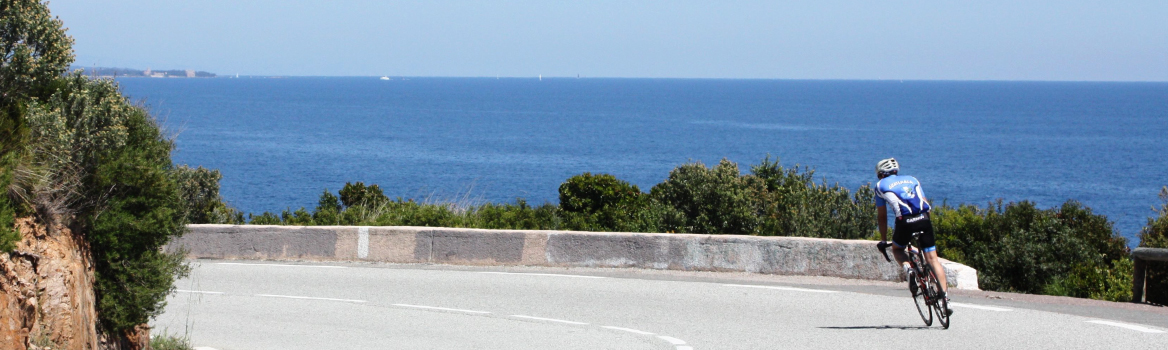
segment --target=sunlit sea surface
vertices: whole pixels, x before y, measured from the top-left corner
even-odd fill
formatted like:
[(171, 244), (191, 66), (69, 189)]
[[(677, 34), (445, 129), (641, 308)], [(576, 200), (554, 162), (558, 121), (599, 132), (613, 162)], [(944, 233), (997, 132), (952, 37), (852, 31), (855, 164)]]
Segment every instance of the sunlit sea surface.
[(1074, 198), (1110, 218), (1125, 237), (1134, 237), (1160, 202), (1157, 191), (1168, 182), (1168, 83), (869, 81), (797, 81), (775, 80), (399, 78), (387, 81), (365, 77), (315, 78), (119, 79), (125, 93), (145, 103), (177, 137), (176, 163), (218, 168), (223, 174), (221, 194), (234, 206), (249, 213), (314, 207), (323, 190), (337, 191), (347, 180), (379, 184), (389, 196), (435, 201), (507, 202), (522, 196), (530, 203), (557, 202), (557, 188), (564, 179), (583, 172), (609, 173), (649, 190), (679, 164), (698, 161), (712, 165), (725, 158), (738, 163), (744, 172), (769, 154), (786, 166), (813, 166), (817, 177), (852, 189), (874, 180), (873, 167), (880, 158), (897, 157), (904, 173), (918, 177), (933, 202), (955, 204), (1029, 200), (1048, 208)]

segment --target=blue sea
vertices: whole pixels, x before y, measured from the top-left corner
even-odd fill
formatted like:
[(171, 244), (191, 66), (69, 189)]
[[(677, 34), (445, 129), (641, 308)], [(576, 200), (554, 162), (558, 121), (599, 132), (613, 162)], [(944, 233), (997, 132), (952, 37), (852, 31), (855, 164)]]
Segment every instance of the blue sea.
[(364, 77), (173, 79), (119, 78), (124, 93), (146, 104), (177, 139), (176, 163), (218, 168), (223, 174), (221, 194), (232, 205), (248, 213), (313, 207), (323, 190), (335, 191), (351, 180), (380, 185), (389, 196), (435, 201), (463, 200), (501, 202), (524, 198), (530, 203), (557, 202), (557, 188), (567, 177), (585, 172), (609, 173), (647, 189), (665, 179), (672, 168), (690, 161), (712, 165), (725, 158), (738, 163), (744, 172), (768, 155), (787, 166), (811, 166), (818, 178), (853, 189), (874, 180), (874, 165), (880, 158), (897, 157), (903, 173), (918, 177), (933, 202), (985, 204), (995, 200), (1036, 202), (1040, 207), (1052, 207), (1074, 198), (1110, 218), (1123, 235), (1133, 238), (1159, 203), (1158, 190), (1168, 184), (1168, 83), (718, 80), (692, 79), (642, 79), (396, 78), (388, 81)]

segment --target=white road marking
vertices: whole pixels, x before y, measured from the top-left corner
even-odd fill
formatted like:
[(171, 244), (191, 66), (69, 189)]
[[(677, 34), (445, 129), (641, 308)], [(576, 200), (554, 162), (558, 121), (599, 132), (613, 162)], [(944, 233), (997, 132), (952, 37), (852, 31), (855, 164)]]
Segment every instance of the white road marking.
[(221, 294), (225, 294), (224, 292), (206, 291), (183, 290), (182, 290), (180, 289), (175, 292), (186, 293), (207, 294), (214, 294), (218, 295)]
[(769, 289), (789, 291), (809, 292), (824, 293), (837, 293), (838, 291), (825, 290), (811, 289), (791, 287), (771, 286), (750, 285), (730, 284), (726, 284), (723, 286), (732, 287), (739, 287), (752, 288)]
[(458, 312), (480, 314), (488, 314), (491, 312), (484, 311), (480, 311), (460, 309), (439, 307), (427, 306), (418, 305), (402, 304), (391, 304), (396, 306), (412, 308), (425, 309), (437, 310)]
[(646, 335), (655, 335), (654, 333), (637, 330), (633, 329), (620, 327), (610, 326), (602, 326), (602, 328), (623, 331), (637, 334)]
[(950, 302), (949, 305), (955, 307), (977, 309), (991, 311), (1004, 312), (1013, 311), (1013, 310), (1005, 308), (987, 306), (981, 305)]
[(360, 227), (358, 230), (358, 258), (367, 258), (368, 254), (369, 246), (369, 227)]
[(534, 273), (521, 273), (499, 272), (491, 272), (479, 272), (485, 274), (492, 274), (515, 275), (543, 276), (562, 277), (580, 278), (601, 279), (605, 278), (607, 277), (597, 276), (576, 275), (560, 274)]
[[(675, 346), (676, 350), (693, 350), (693, 348), (689, 346), (686, 346), (686, 342), (680, 339), (662, 335), (656, 337), (670, 343)], [(611, 326), (602, 326), (602, 328), (623, 331), (637, 334), (646, 335), (655, 335), (654, 333), (648, 332), (627, 328)]]
[(266, 297), (284, 298), (295, 299), (315, 300), (334, 301), (348, 302), (359, 303), (365, 303), (368, 301), (362, 300), (347, 299), (327, 298), (316, 297), (298, 296), (277, 295), (265, 294), (255, 294), (255, 296)]
[(242, 263), (215, 263), (221, 265), (231, 265), (254, 266), (258, 266), (281, 267), (297, 267), (320, 268), (348, 268), (345, 266), (315, 265), (307, 265), (285, 264), (264, 264)]
[(217, 350), (217, 349), (209, 347), (194, 347), (193, 350)]
[(661, 336), (657, 336), (658, 338), (666, 341), (674, 345), (686, 345), (686, 342), (680, 339), (675, 338), (667, 336), (659, 335)]
[(1091, 323), (1107, 325), (1117, 327), (1124, 328), (1146, 333), (1165, 333), (1163, 331), (1142, 326), (1111, 321), (1103, 320), (1091, 320), (1085, 322)]
[(511, 315), (512, 317), (544, 321), (561, 323), (579, 325), (588, 325), (588, 323), (579, 322), (564, 320), (538, 317), (522, 315)]

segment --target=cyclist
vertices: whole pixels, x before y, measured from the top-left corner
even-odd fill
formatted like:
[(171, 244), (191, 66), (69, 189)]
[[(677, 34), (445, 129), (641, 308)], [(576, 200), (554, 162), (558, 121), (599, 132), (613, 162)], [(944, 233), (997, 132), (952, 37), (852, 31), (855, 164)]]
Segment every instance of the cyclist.
[[(899, 164), (893, 157), (878, 162), (876, 168), (877, 178), (875, 203), (878, 211), (877, 219), (882, 242), (887, 240), (887, 209), (890, 205), (896, 218), (892, 242), (894, 247), (893, 254), (897, 262), (901, 263), (906, 275), (910, 276), (912, 272), (904, 250), (915, 232), (920, 232), (919, 241), (927, 261), (935, 272), (942, 290), (941, 297), (947, 300), (947, 279), (936, 251), (935, 238), (929, 215), (931, 206), (924, 194), (919, 182), (914, 176), (898, 175)], [(946, 310), (946, 314), (951, 314), (953, 310)], [(910, 281), (910, 288), (915, 287)]]

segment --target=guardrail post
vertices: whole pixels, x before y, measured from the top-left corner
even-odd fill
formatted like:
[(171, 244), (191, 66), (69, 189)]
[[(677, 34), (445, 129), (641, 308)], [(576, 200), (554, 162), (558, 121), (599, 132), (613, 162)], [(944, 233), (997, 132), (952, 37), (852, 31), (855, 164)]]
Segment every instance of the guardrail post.
[(1137, 303), (1143, 303), (1144, 301), (1146, 265), (1147, 265), (1146, 261), (1137, 257), (1133, 257), (1134, 263), (1133, 275), (1132, 302)]
[(1159, 248), (1137, 247), (1131, 253), (1133, 260), (1133, 296), (1132, 301), (1139, 303), (1145, 302), (1146, 292), (1146, 285), (1147, 265), (1149, 261), (1153, 261), (1168, 262), (1168, 248)]

